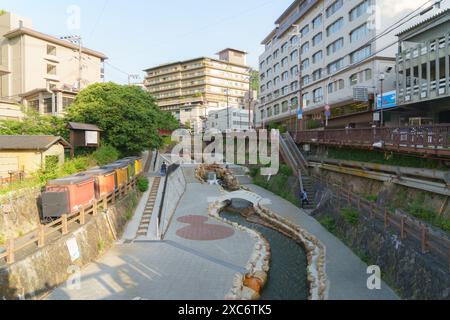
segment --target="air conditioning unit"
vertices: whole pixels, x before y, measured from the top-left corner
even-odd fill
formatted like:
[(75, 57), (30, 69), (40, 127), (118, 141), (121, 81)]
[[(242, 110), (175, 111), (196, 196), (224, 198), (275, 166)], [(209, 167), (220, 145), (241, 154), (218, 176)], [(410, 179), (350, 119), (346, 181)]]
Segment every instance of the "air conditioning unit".
[(426, 98), (427, 96), (427, 92), (422, 92), (421, 94), (421, 98)]
[(405, 96), (405, 101), (407, 101), (407, 102), (411, 101), (411, 97), (412, 96), (409, 95)]

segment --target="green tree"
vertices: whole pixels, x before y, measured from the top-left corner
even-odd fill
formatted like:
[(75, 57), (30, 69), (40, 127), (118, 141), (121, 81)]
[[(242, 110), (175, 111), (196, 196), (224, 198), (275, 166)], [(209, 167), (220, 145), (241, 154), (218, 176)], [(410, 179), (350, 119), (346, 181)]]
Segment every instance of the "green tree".
[(259, 94), (260, 88), (260, 82), (259, 71), (257, 70), (253, 70), (253, 68), (250, 72), (250, 85), (252, 89), (257, 91)]
[(159, 109), (153, 97), (147, 92), (136, 86), (124, 86), (116, 84), (110, 82), (91, 85), (80, 92), (72, 105), (68, 108), (66, 117), (68, 121), (87, 123), (97, 125), (103, 130), (102, 139), (103, 143), (114, 147), (120, 151), (122, 155), (136, 155), (147, 149), (152, 149), (161, 147), (163, 142), (161, 137), (159, 136), (158, 129), (167, 129), (171, 130), (175, 128), (176, 121), (170, 113), (165, 113)]
[(0, 120), (0, 135), (50, 135), (61, 136), (67, 139), (68, 137), (68, 131), (66, 128), (66, 123), (64, 119), (58, 117), (41, 115), (35, 111), (30, 110), (28, 111), (24, 111), (25, 117), (21, 120)]

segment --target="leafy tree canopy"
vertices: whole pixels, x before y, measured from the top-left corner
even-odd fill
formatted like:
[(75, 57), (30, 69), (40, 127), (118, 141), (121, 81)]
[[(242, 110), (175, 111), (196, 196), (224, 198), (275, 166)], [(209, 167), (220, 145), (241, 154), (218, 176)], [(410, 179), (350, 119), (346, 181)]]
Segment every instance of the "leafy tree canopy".
[(136, 86), (124, 86), (111, 83), (106, 83), (94, 84), (81, 91), (77, 96), (75, 101), (67, 110), (66, 120), (69, 121), (95, 124), (103, 130), (102, 139), (103, 143), (114, 147), (120, 151), (123, 155), (135, 155), (147, 149), (152, 149), (161, 147), (163, 142), (158, 133), (158, 129), (165, 129), (172, 130), (177, 127), (177, 120), (169, 113), (165, 113), (159, 109), (153, 97), (147, 92)]
[(28, 111), (24, 111), (25, 117), (21, 120), (0, 120), (0, 135), (50, 135), (61, 136), (67, 139), (68, 137), (65, 120), (54, 116), (45, 116), (41, 115), (35, 111), (30, 110)]

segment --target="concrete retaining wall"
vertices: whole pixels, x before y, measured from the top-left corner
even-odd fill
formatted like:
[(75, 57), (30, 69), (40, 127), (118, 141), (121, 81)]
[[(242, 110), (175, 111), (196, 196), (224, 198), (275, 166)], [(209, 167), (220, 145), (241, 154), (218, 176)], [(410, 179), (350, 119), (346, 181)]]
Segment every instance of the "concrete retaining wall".
[[(74, 271), (96, 260), (112, 246), (115, 240), (113, 232), (108, 221), (107, 214), (103, 212), (91, 218), (87, 224), (69, 235), (58, 239), (11, 265), (0, 268), (0, 299), (37, 299), (56, 287), (64, 284)], [(127, 197), (117, 203), (115, 207), (109, 209), (108, 214), (115, 234), (122, 233), (127, 222), (126, 213), (136, 202), (136, 193), (131, 193)], [(76, 238), (81, 257), (72, 263), (67, 244), (67, 240)]]
[(168, 229), (171, 220), (184, 193), (185, 193), (187, 182), (182, 167), (180, 167), (168, 177), (166, 195), (163, 206), (163, 211), (161, 225), (161, 234), (165, 234)]

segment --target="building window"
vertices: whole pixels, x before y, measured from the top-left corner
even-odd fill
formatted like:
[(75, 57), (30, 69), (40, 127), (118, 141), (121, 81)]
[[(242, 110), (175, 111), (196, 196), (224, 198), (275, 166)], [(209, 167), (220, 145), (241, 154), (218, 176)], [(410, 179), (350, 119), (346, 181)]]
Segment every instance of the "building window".
[(298, 106), (298, 99), (299, 98), (295, 97), (291, 99), (291, 108), (292, 110), (297, 108)]
[(275, 116), (280, 114), (280, 107), (278, 104), (274, 106), (274, 114)]
[(281, 89), (281, 93), (284, 97), (284, 95), (288, 94), (289, 90), (289, 86), (285, 86)]
[(319, 103), (323, 101), (323, 88), (321, 87), (316, 89), (313, 92), (313, 102), (315, 103)]
[(322, 61), (323, 57), (323, 53), (321, 49), (320, 51), (317, 52), (313, 55), (312, 60), (313, 58), (313, 63), (315, 64), (321, 61)]
[(288, 80), (289, 76), (289, 72), (287, 71), (283, 73), (282, 76), (282, 81), (284, 81)]
[(309, 68), (310, 64), (310, 61), (308, 57), (307, 59), (303, 60), (301, 64), (301, 69), (303, 70), (307, 70), (305, 69)]
[(306, 42), (306, 43), (302, 45), (301, 50), (301, 54), (306, 54), (309, 50), (309, 42)]
[(291, 75), (292, 78), (296, 77), (298, 74), (298, 67), (297, 65), (295, 66), (290, 69)]
[(337, 32), (341, 29), (344, 23), (344, 22), (343, 18), (340, 18), (327, 27), (326, 32), (327, 30), (327, 36), (329, 37), (336, 33)]
[(344, 45), (344, 38), (339, 38), (339, 39), (335, 41), (329, 45), (327, 47), (327, 55), (331, 55), (339, 51)]
[(281, 66), (284, 67), (288, 64), (288, 57), (284, 57), (286, 58), (283, 58), (281, 62)]
[(313, 72), (313, 81), (316, 81), (321, 79), (322, 77), (322, 68), (318, 69)]
[(44, 99), (44, 113), (48, 114), (52, 114), (53, 112), (53, 99), (50, 97)]
[(68, 97), (63, 97), (62, 100), (62, 106), (63, 110), (70, 106), (70, 105), (74, 103), (74, 98)]
[(315, 18), (314, 18), (312, 22), (313, 28), (313, 29), (317, 29), (322, 23), (322, 14), (319, 15)]
[(318, 45), (322, 40), (322, 34), (321, 32), (319, 33), (313, 37), (312, 41), (313, 45), (314, 46)]
[(277, 49), (273, 54), (273, 58), (276, 59), (277, 59), (277, 58), (279, 54), (279, 49)]
[(328, 74), (332, 74), (338, 71), (343, 68), (344, 64), (344, 59), (342, 58), (329, 64), (327, 68), (328, 68)]
[(293, 81), (295, 82), (292, 82), (290, 86), (291, 88), (291, 92), (298, 90), (298, 81)]
[(358, 75), (357, 73), (352, 75), (351, 74), (349, 81), (350, 79), (350, 86), (353, 86), (357, 84), (358, 82)]
[(52, 45), (47, 45), (47, 55), (56, 56), (56, 47)]
[(290, 40), (291, 47), (292, 46), (294, 46), (298, 44), (299, 40), (300, 39), (296, 36), (293, 36)]
[(283, 101), (282, 104), (282, 113), (283, 113), (287, 112), (289, 108), (288, 103), (288, 101)]
[(277, 62), (274, 66), (274, 73), (278, 73), (280, 68), (280, 64), (278, 63)]
[(326, 14), (327, 18), (331, 16), (340, 9), (343, 5), (343, 0), (338, 0), (334, 2), (326, 9)]
[(309, 25), (306, 25), (300, 32), (302, 37), (305, 37), (309, 32)]
[(331, 93), (344, 89), (345, 83), (343, 82), (345, 81), (341, 79), (336, 81), (335, 81), (329, 84), (328, 87), (328, 93)]
[(364, 1), (360, 3), (350, 11), (349, 16), (349, 20), (352, 21), (358, 18), (365, 13), (368, 13), (368, 11), (370, 4), (370, 0), (364, 0)]
[(291, 53), (290, 58), (291, 56), (291, 61), (294, 62), (298, 59), (298, 52), (296, 49), (295, 51)]
[(352, 64), (355, 63), (362, 61), (367, 58), (371, 55), (371, 45), (368, 45), (350, 54), (350, 59)]
[(284, 53), (288, 48), (288, 43), (287, 42), (283, 44), (281, 48), (281, 53)]
[(372, 79), (372, 69), (367, 69), (364, 71), (365, 77), (365, 81), (368, 81)]
[(307, 75), (303, 77), (302, 80), (302, 85), (305, 86), (309, 84), (310, 82), (310, 77), (311, 76)]
[(272, 107), (269, 107), (267, 110), (267, 115), (268, 117), (272, 117), (273, 115), (273, 111)]
[(47, 74), (52, 75), (56, 75), (56, 65), (48, 64), (47, 65)]
[(306, 93), (302, 95), (302, 106), (304, 107), (308, 107), (310, 103), (310, 100), (309, 93)]
[(34, 111), (39, 112), (39, 101), (38, 99), (36, 100), (28, 101), (28, 108), (34, 110)]
[(280, 77), (278, 76), (276, 77), (275, 77), (273, 82), (275, 87), (276, 86), (277, 86), (280, 81)]
[(369, 32), (368, 23), (364, 23), (364, 24), (353, 30), (350, 34), (350, 40), (351, 42), (355, 42), (365, 38), (367, 37)]
[(260, 113), (261, 119), (264, 119), (265, 117), (265, 110), (261, 110)]

